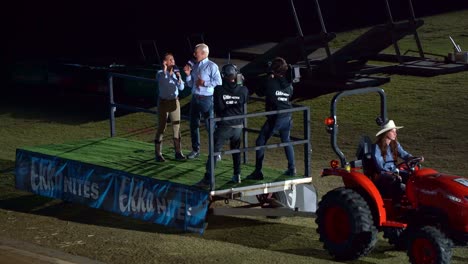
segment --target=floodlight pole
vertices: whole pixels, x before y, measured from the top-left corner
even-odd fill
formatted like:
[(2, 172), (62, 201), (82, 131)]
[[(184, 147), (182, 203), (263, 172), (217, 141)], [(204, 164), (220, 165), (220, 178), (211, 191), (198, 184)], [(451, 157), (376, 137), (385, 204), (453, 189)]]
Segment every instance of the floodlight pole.
[(302, 37), (304, 37), (302, 29), (299, 22), (296, 10), (294, 4), (293, 0), (290, 0), (290, 2), (292, 9), (295, 21), (299, 36)]
[(416, 30), (416, 23), (414, 10), (412, 2), (412, 0), (408, 0), (408, 3), (410, 11), (410, 22), (412, 23), (414, 32), (414, 36), (419, 53), (420, 57), (423, 58), (424, 58), (424, 53), (422, 47), (421, 41), (420, 41), (418, 33)]
[(293, 0), (290, 0), (290, 3), (295, 21), (298, 33), (300, 40), (302, 43), (301, 47), (301, 51), (304, 61), (306, 64), (308, 69), (310, 69), (310, 67), (304, 45), (305, 45), (304, 40), (304, 35), (301, 27)]
[(323, 18), (320, 6), (318, 0), (315, 0), (314, 2), (317, 10), (319, 21), (320, 21), (321, 29), (323, 33), (327, 33), (327, 32)]
[(156, 43), (153, 39), (152, 44), (153, 42), (153, 46), (155, 50), (158, 62), (157, 60), (157, 64), (160, 64), (162, 60), (160, 56), (159, 51), (157, 47)]
[[(401, 57), (401, 53), (393, 30), (391, 30), (392, 40), (395, 51), (398, 61), (400, 64), (403, 63), (403, 59)], [(385, 0), (387, 15), (389, 20), (388, 25), (393, 29), (395, 25), (393, 19), (391, 9), (388, 0)]]
[(146, 56), (144, 52), (142, 41), (140, 39), (139, 43), (140, 51), (142, 55), (143, 59), (143, 61), (147, 62), (146, 61)]
[[(318, 17), (320, 22), (321, 28), (321, 32), (323, 35), (327, 35), (327, 32), (323, 18), (323, 17), (319, 3), (319, 2), (320, 1), (316, 0), (314, 1)], [(329, 48), (328, 42), (326, 42), (324, 48), (326, 52), (327, 58), (331, 61), (330, 65), (330, 69), (333, 75), (337, 74), (333, 63), (332, 62), (330, 47)], [(310, 67), (309, 63), (308, 66), (309, 67)]]

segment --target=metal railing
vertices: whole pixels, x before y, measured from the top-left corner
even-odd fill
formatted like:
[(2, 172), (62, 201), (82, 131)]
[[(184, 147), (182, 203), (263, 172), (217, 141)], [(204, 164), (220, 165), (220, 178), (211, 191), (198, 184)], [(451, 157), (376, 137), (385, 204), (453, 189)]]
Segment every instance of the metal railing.
[(118, 73), (110, 72), (108, 78), (109, 78), (108, 82), (109, 86), (109, 100), (110, 122), (110, 136), (113, 137), (115, 136), (115, 112), (117, 109), (117, 107), (130, 111), (137, 112), (142, 112), (154, 114), (159, 113), (156, 111), (150, 110), (143, 108), (134, 106), (130, 106), (123, 104), (116, 103), (114, 99), (114, 77), (122, 78), (124, 79), (141, 81), (152, 82), (156, 83), (156, 79), (153, 79)]
[[(209, 117), (208, 122), (208, 131), (209, 139), (208, 145), (210, 164), (211, 186), (211, 190), (214, 190), (215, 183), (214, 164), (214, 157), (218, 155), (238, 153), (243, 153), (243, 163), (247, 164), (247, 152), (262, 149), (270, 149), (303, 144), (304, 146), (304, 177), (310, 177), (311, 154), (310, 125), (310, 111), (309, 107), (297, 105), (293, 105), (293, 108), (289, 109), (274, 111), (249, 113), (241, 115), (218, 118)], [(248, 132), (260, 133), (258, 129), (247, 128), (247, 119), (255, 117), (274, 115), (288, 113), (303, 112), (303, 138), (292, 137), (290, 142), (271, 144), (260, 146), (248, 147)], [(218, 152), (214, 152), (214, 134), (216, 122), (223, 121), (233, 120), (236, 119), (243, 119), (243, 148)], [(139, 107), (116, 103), (114, 97), (114, 78), (121, 78), (131, 80), (151, 82), (157, 83), (155, 79), (111, 72), (108, 79), (109, 89), (110, 132), (110, 136), (114, 137), (116, 133), (115, 124), (115, 113), (118, 107), (129, 111), (138, 112), (143, 112), (157, 115), (158, 111), (150, 110)], [(255, 97), (251, 97), (250, 100), (264, 101), (265, 100)], [(247, 103), (243, 105), (244, 113), (247, 113)], [(275, 134), (272, 136), (279, 136)]]
[[(247, 151), (254, 151), (262, 149), (270, 149), (303, 144), (304, 146), (304, 177), (310, 177), (311, 154), (310, 127), (310, 107), (294, 105), (293, 108), (289, 109), (274, 111), (252, 113), (234, 116), (218, 118), (209, 118), (208, 132), (209, 136), (208, 144), (209, 156), (209, 169), (211, 177), (211, 190), (214, 191), (215, 181), (215, 177), (214, 170), (215, 172), (214, 162), (215, 156), (225, 154), (244, 153), (243, 163), (245, 164), (247, 160)], [(299, 112), (303, 112), (303, 125), (304, 129), (302, 138), (291, 137), (291, 142), (278, 143), (252, 147), (248, 147), (248, 132), (260, 132), (260, 130), (251, 129), (246, 127), (248, 118), (281, 114), (288, 113)], [(243, 148), (216, 152), (214, 150), (214, 134), (216, 122), (223, 121), (233, 120), (236, 119), (243, 119), (244, 126), (243, 133)], [(246, 113), (247, 107), (245, 103), (244, 108), (244, 113)]]

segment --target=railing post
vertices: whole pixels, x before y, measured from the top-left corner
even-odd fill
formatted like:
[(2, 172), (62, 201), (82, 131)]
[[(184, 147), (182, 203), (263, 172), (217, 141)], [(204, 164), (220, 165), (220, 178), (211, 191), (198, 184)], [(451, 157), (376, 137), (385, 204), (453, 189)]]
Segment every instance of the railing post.
[(209, 117), (209, 126), (208, 130), (209, 140), (209, 150), (208, 155), (210, 167), (209, 166), (210, 176), (211, 174), (210, 183), (210, 189), (212, 192), (215, 188), (215, 179), (214, 170), (215, 166), (214, 165), (214, 161), (215, 159), (213, 154), (214, 152), (214, 126), (215, 122), (213, 117)]
[(311, 164), (311, 152), (312, 152), (310, 136), (310, 109), (308, 108), (303, 111), (304, 133), (304, 137), (307, 141), (307, 142), (304, 146), (304, 166), (305, 164), (304, 175), (305, 177), (309, 177), (311, 174), (310, 170)]
[(113, 76), (111, 72), (109, 75), (109, 99), (110, 119), (110, 136), (113, 137), (115, 136), (115, 112), (116, 108), (114, 100), (113, 87)]
[[(244, 128), (247, 128), (247, 117), (244, 116), (243, 121), (243, 148), (247, 148), (248, 146), (248, 131)], [(248, 159), (248, 154), (246, 150), (244, 153), (243, 151), (243, 164), (246, 164)], [(247, 103), (245, 103), (243, 107), (243, 114), (245, 115), (247, 112)]]

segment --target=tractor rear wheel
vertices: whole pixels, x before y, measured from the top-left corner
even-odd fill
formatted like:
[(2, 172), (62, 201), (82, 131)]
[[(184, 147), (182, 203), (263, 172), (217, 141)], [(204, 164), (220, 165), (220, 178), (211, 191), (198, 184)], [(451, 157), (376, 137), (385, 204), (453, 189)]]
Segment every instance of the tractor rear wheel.
[(375, 226), (370, 208), (365, 199), (358, 193), (351, 189), (341, 188), (337, 188), (325, 194), (319, 204), (316, 222), (318, 226), (317, 231), (320, 237), (320, 241), (324, 243), (324, 247), (330, 254), (339, 260), (352, 260), (368, 254), (375, 246), (377, 239), (377, 230)]
[(440, 230), (435, 227), (431, 226), (425, 226), (415, 230), (409, 234), (408, 249), (408, 253), (410, 263), (415, 264), (447, 264), (451, 262), (452, 250), (452, 245), (451, 240), (446, 237)]

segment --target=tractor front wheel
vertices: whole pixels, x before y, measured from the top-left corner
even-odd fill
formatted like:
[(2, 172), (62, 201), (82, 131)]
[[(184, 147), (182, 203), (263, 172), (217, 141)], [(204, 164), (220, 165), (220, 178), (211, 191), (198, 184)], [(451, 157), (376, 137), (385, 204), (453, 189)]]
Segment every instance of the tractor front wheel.
[(358, 193), (351, 189), (341, 188), (337, 188), (325, 194), (319, 204), (316, 222), (318, 226), (317, 231), (320, 237), (320, 241), (324, 243), (324, 247), (330, 254), (339, 260), (352, 260), (368, 254), (374, 247), (377, 240), (377, 230), (375, 226), (370, 208), (365, 199)]
[(452, 245), (451, 240), (446, 237), (440, 230), (435, 227), (431, 226), (425, 226), (415, 230), (409, 234), (408, 249), (408, 253), (410, 263), (415, 264), (447, 264), (451, 262), (452, 250)]

